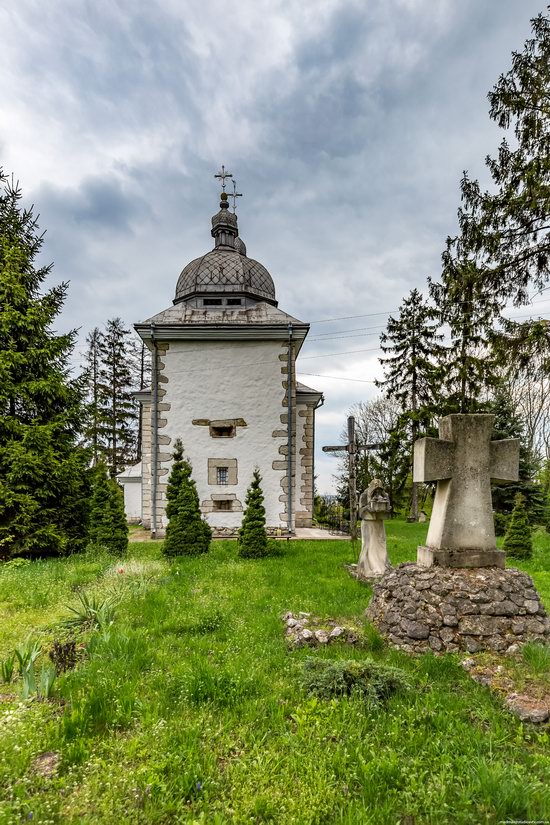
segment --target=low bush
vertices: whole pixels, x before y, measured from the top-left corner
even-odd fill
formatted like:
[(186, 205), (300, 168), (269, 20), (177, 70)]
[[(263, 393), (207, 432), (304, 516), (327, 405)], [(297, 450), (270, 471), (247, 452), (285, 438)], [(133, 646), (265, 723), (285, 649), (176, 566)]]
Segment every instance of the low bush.
[(405, 691), (411, 687), (410, 682), (403, 670), (368, 660), (361, 661), (353, 660), (331, 660), (309, 657), (304, 661), (303, 685), (309, 693), (326, 699), (360, 694), (367, 699), (378, 701), (389, 698), (392, 694)]

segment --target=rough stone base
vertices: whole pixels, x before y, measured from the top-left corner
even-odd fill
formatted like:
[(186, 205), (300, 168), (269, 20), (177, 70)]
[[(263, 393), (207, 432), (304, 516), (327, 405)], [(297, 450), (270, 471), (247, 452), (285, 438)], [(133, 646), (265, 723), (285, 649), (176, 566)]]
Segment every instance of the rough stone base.
[(550, 623), (529, 575), (513, 568), (502, 570), (498, 568), (456, 569), (435, 566), (428, 568), (410, 563), (396, 567), (374, 586), (373, 596), (366, 614), (388, 641), (395, 646), (408, 652), (443, 651), (455, 652), (465, 650), (471, 653), (483, 650), (506, 651), (511, 645), (533, 640), (550, 642)]

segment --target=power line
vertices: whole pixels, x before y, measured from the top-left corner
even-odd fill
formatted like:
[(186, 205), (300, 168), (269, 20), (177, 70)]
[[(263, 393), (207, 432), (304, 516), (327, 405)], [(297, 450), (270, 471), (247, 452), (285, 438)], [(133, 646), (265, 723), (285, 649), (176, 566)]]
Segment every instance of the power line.
[(301, 375), (312, 377), (319, 377), (328, 379), (333, 380), (341, 380), (353, 382), (364, 383), (376, 383), (376, 380), (370, 380), (351, 378), (347, 378), (340, 376), (330, 376), (322, 374), (314, 374), (301, 372), (300, 369), (296, 371)]

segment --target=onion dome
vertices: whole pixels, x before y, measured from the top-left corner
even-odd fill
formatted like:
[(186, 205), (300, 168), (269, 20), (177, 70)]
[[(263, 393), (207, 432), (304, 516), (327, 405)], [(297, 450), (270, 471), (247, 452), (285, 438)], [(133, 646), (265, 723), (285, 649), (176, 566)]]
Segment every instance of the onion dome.
[(238, 236), (237, 215), (229, 211), (228, 196), (222, 191), (219, 212), (213, 216), (211, 233), (215, 241), (214, 249), (189, 263), (180, 274), (177, 284), (174, 303), (178, 303), (196, 296), (207, 295), (233, 294), (248, 296), (277, 305), (274, 283), (268, 271), (263, 265), (246, 255), (246, 246)]

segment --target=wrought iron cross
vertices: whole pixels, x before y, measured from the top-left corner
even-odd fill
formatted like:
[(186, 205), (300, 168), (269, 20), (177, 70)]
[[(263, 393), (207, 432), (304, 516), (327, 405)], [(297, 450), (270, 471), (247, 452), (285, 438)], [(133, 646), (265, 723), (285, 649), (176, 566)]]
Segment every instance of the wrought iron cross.
[(232, 174), (225, 171), (224, 165), (221, 166), (221, 171), (215, 174), (214, 177), (221, 180), (222, 186), (222, 191), (225, 192), (226, 184), (225, 182), (227, 178), (233, 178)]
[(236, 211), (236, 198), (238, 197), (242, 197), (242, 193), (239, 193), (236, 191), (237, 189), (236, 181), (234, 179), (232, 180), (233, 186), (233, 193), (229, 195), (233, 200), (233, 213), (237, 212)]

